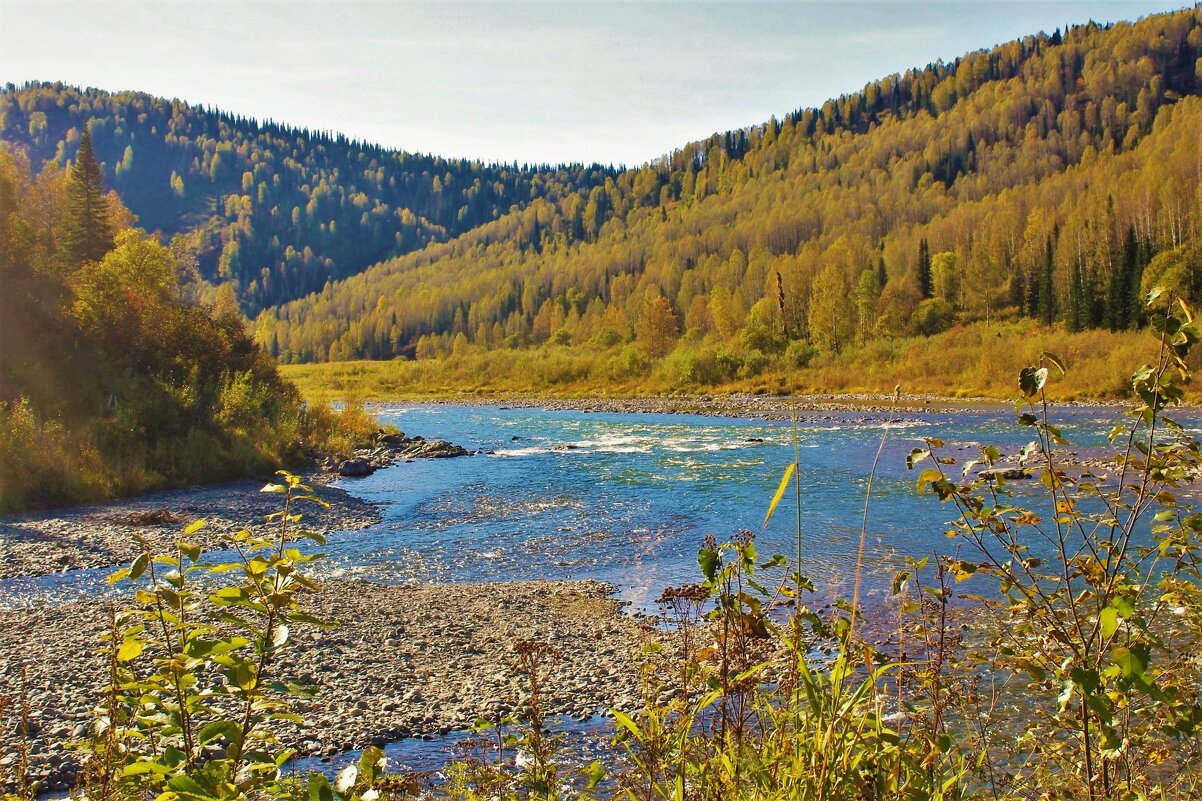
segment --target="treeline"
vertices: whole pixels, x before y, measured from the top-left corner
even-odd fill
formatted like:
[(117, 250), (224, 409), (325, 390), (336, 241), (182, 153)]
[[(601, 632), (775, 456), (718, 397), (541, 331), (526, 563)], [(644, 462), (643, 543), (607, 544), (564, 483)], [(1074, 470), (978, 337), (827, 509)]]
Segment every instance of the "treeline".
[(0, 139), (25, 150), (35, 168), (48, 159), (65, 168), (74, 159), (82, 130), (90, 123), (94, 146), (108, 184), (116, 189), (145, 230), (191, 235), (203, 278), (213, 283), (231, 283), (245, 311), (251, 312), (319, 290), (330, 280), (346, 277), (378, 261), (450, 239), (541, 198), (554, 199), (601, 183), (617, 171), (601, 166), (490, 165), (390, 150), (337, 135), (251, 119), (134, 92), (115, 93), (37, 82), (0, 89)]
[(1202, 11), (1197, 8), (1114, 26), (1085, 25), (1040, 35), (876, 82), (859, 93), (744, 131), (719, 135), (578, 193), (543, 198), (463, 236), (385, 263), (259, 317), (258, 336), (271, 351), (287, 361), (436, 356), (486, 349), (593, 343), (637, 371), (669, 353), (698, 358), (694, 383), (722, 382), (773, 360), (803, 363), (818, 352), (838, 353), (875, 339), (937, 333), (961, 322), (1029, 317), (1075, 330), (1140, 326), (1139, 294), (1153, 279), (1197, 300), (1202, 281), (1202, 180)]
[(115, 193), (104, 191), (102, 175), (85, 133), (73, 169), (64, 172), (52, 161), (36, 175), (23, 154), (0, 150), (0, 512), (40, 505), (100, 500), (155, 488), (248, 475), (297, 461), (306, 446), (320, 445), (343, 433), (336, 415), (303, 405), (294, 387), (279, 376), (275, 363), (251, 338), (231, 294), (216, 306), (196, 304), (190, 295), (196, 286), (186, 253), (178, 254), (131, 224), (131, 216)]

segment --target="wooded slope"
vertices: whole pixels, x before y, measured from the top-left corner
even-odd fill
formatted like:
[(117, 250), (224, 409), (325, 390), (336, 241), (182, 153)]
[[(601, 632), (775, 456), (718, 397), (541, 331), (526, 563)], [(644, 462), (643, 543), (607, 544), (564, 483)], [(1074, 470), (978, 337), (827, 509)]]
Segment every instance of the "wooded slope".
[(696, 380), (720, 383), (768, 357), (803, 363), (817, 351), (839, 352), (876, 338), (935, 333), (961, 321), (1026, 316), (1076, 329), (1136, 327), (1141, 321), (1139, 294), (1150, 281), (1166, 282), (1189, 297), (1199, 296), (1202, 156), (1202, 10), (1192, 9), (1105, 28), (1090, 24), (1050, 36), (1042, 34), (875, 82), (862, 91), (748, 130), (716, 136), (590, 189), (544, 197), (448, 242), (432, 244), (264, 314), (258, 320), (259, 339), (284, 361), (447, 355), (457, 350), (591, 342), (626, 354), (631, 364), (677, 351), (698, 353), (717, 366)]

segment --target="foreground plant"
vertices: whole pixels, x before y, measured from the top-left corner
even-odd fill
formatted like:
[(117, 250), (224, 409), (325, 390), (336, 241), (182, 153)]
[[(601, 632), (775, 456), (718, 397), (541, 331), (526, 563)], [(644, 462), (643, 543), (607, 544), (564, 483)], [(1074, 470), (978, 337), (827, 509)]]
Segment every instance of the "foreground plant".
[(1025, 506), (997, 468), (1002, 456), (995, 447), (980, 447), (980, 457), (961, 466), (961, 481), (950, 472), (957, 459), (941, 455), (942, 442), (933, 438), (911, 454), (910, 464), (929, 458), (933, 465), (918, 476), (918, 487), (955, 506), (960, 516), (948, 534), (966, 544), (975, 558), (946, 560), (946, 569), (959, 580), (987, 580), (995, 591), (974, 598), (993, 618), (985, 640), (972, 653), (979, 667), (1009, 679), (1009, 701), (1018, 708), (988, 746), (994, 789), (1006, 796), (1084, 798), (1188, 797), (1202, 786), (1197, 766), (1202, 758), (1199, 645), (1202, 633), (1201, 514), (1181, 498), (1202, 470), (1200, 444), (1164, 412), (1181, 399), (1191, 371), (1186, 361), (1200, 337), (1188, 305), (1154, 290), (1148, 299), (1152, 327), (1161, 340), (1157, 361), (1134, 372), (1131, 385), (1141, 405), (1130, 412), (1131, 422), (1112, 429), (1108, 439), (1121, 447), (1100, 470), (1073, 465), (1065, 452), (1068, 441), (1051, 419), (1046, 388), (1050, 365), (1064, 371), (1059, 360), (1049, 355), (1020, 374), (1020, 386), (1028, 405), (1017, 420), (1036, 437), (1018, 453), (1018, 464), (1039, 474), (1041, 495)]
[[(331, 626), (305, 610), (305, 596), (320, 589), (303, 568), (323, 555), (302, 552), (295, 543), (303, 538), (323, 545), (322, 536), (295, 528), (301, 517), (294, 509), (301, 501), (326, 505), (297, 476), (280, 472), (281, 482), (266, 485), (262, 491), (283, 494), (282, 509), (268, 516), (269, 534), (240, 530), (229, 541), (237, 559), (221, 563), (209, 562), (195, 536), (204, 526), (202, 520), (185, 527), (172, 553), (154, 554), (148, 549), (129, 567), (110, 575), (110, 584), (125, 580), (137, 583), (133, 608), (113, 613), (110, 630), (110, 685), (86, 751), (87, 795), (98, 800), (158, 795), (162, 798), (201, 801), (282, 794), (281, 769), (294, 751), (280, 746), (277, 736), (280, 725), (303, 722), (291, 709), (291, 700), (311, 694), (311, 690), (287, 680), (283, 662), (294, 626)], [(235, 582), (223, 582), (229, 573), (237, 577)]]
[[(661, 599), (677, 629), (675, 649), (656, 642), (648, 649), (650, 698), (663, 697), (662, 689), (678, 683), (667, 704), (651, 701), (634, 714), (614, 713), (620, 728), (617, 739), (633, 767), (619, 778), (619, 796), (634, 800), (670, 799), (674, 801), (809, 799), (935, 799), (963, 797), (970, 780), (968, 761), (952, 742), (921, 727), (899, 728), (889, 680), (903, 665), (885, 661), (854, 635), (859, 612), (855, 602), (840, 602), (832, 615), (822, 616), (805, 605), (801, 596), (813, 586), (780, 554), (760, 563), (753, 534), (745, 531), (723, 544), (710, 537), (698, 556), (704, 583), (666, 590)], [(769, 510), (775, 509), (794, 469), (791, 465)], [(786, 616), (771, 614), (785, 606), (792, 608)]]

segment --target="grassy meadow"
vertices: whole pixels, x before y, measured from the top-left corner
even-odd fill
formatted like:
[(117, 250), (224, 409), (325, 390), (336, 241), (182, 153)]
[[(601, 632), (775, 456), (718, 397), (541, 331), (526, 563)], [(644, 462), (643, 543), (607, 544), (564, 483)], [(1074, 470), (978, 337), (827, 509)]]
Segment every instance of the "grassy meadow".
[(1068, 374), (1055, 382), (1060, 400), (1120, 400), (1129, 396), (1131, 368), (1154, 358), (1158, 344), (1150, 332), (1067, 331), (1060, 327), (1042, 327), (1030, 320), (960, 325), (940, 334), (880, 340), (835, 354), (760, 353), (685, 341), (663, 358), (651, 357), (633, 345), (550, 345), (528, 350), (487, 350), (470, 347), (447, 357), (420, 360), (356, 361), (280, 366), (283, 373), (311, 402), (343, 399), (382, 400), (413, 397), (480, 396), (532, 393), (561, 397), (639, 396), (720, 392), (767, 394), (838, 394), (891, 393), (899, 384), (905, 393), (921, 393), (953, 398), (1014, 399), (1015, 377), (1023, 367), (1038, 362), (1041, 353), (1052, 353), (1064, 363)]

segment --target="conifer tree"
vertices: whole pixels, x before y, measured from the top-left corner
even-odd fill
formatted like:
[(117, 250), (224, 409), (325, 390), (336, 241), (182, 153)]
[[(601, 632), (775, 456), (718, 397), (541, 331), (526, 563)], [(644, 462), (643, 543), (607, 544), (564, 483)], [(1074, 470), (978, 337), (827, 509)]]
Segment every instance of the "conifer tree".
[(922, 296), (925, 299), (933, 297), (933, 284), (932, 263), (928, 241), (924, 238), (920, 242), (918, 272), (918, 281)]
[(90, 261), (99, 261), (113, 246), (113, 238), (108, 215), (108, 204), (105, 193), (102, 169), (97, 161), (91, 144), (90, 125), (85, 125), (74, 165), (71, 170), (68, 186), (68, 222), (66, 232), (66, 246), (72, 262), (77, 265)]
[(1045, 258), (1039, 281), (1038, 300), (1037, 310), (1039, 319), (1046, 325), (1050, 325), (1055, 320), (1056, 307), (1054, 293), (1054, 248), (1052, 238), (1048, 236), (1045, 243)]

